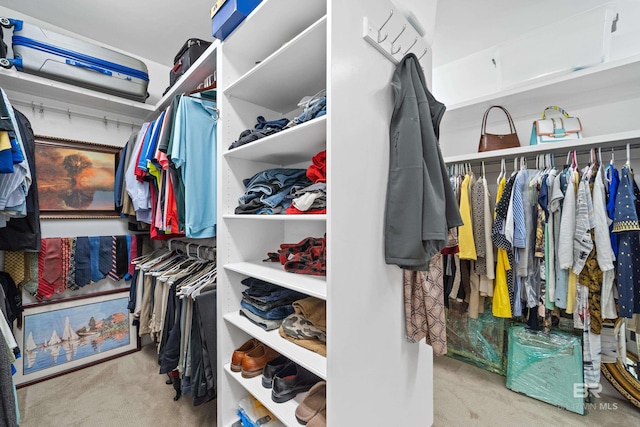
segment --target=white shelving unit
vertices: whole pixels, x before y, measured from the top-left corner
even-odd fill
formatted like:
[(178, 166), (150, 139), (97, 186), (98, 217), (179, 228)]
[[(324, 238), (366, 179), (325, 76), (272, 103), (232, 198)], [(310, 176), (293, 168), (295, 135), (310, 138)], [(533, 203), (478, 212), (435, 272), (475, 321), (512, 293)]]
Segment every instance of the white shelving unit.
[(580, 70), (546, 78), (541, 78), (524, 83), (494, 94), (447, 106), (447, 113), (448, 119), (465, 122), (481, 117), (485, 110), (492, 105), (509, 105), (509, 111), (515, 118), (531, 114), (531, 105), (537, 116), (541, 107), (552, 104), (548, 104), (550, 100), (562, 99), (563, 105), (579, 105), (591, 100), (596, 100), (600, 103), (627, 97), (631, 94), (640, 92), (640, 55), (601, 64)]
[[(237, 402), (250, 392), (287, 426), (298, 426), (294, 412), (303, 395), (283, 404), (274, 403), (257, 378), (248, 380), (229, 371), (228, 364), (234, 349), (253, 336), (327, 381), (327, 425), (409, 425), (417, 419), (426, 426), (433, 420), (432, 387), (432, 354), (429, 346), (410, 344), (404, 338), (402, 270), (384, 263), (383, 223), (388, 156), (388, 122), (393, 104), (389, 83), (395, 66), (362, 38), (360, 24), (365, 16), (382, 23), (393, 6), (389, 0), (339, 2), (328, 0), (264, 0), (221, 45), (218, 60), (218, 104), (223, 117), (219, 128), (218, 255), (218, 348), (219, 352), (218, 425), (229, 426), (236, 418)], [(239, 314), (243, 278), (254, 277), (327, 301), (327, 358), (284, 340), (277, 331), (266, 332)], [(267, 168), (307, 168), (315, 154), (327, 150), (327, 215), (234, 215), (238, 200), (245, 190), (242, 181)], [(262, 261), (282, 243), (295, 243), (309, 236), (316, 237), (327, 236), (327, 277), (315, 277), (285, 272), (280, 264)], [(269, 120), (296, 117), (301, 111), (297, 104), (305, 96), (311, 96), (323, 89), (327, 90), (327, 115), (232, 150), (227, 148), (244, 129), (252, 128), (260, 115)]]
[[(448, 106), (440, 128), (440, 142), (443, 154), (447, 158), (461, 158), (467, 155), (480, 159), (489, 154), (476, 153), (484, 111), (492, 105), (501, 105), (507, 108), (514, 119), (522, 147), (515, 150), (532, 150), (531, 153), (549, 151), (564, 150), (574, 146), (579, 149), (625, 138), (624, 134), (637, 130), (638, 124), (632, 122), (629, 112), (637, 109), (640, 96), (640, 55), (604, 63), (577, 71), (530, 81), (500, 92)], [(528, 143), (533, 120), (539, 118), (543, 109), (550, 105), (559, 105), (581, 120), (585, 138), (574, 143), (568, 142), (549, 144), (536, 148), (524, 147)], [(491, 113), (487, 130), (492, 133), (506, 133), (506, 119), (498, 113)], [(510, 153), (505, 150), (504, 156), (521, 152)], [(500, 123), (501, 129), (496, 127), (496, 122)]]
[(627, 144), (638, 146), (640, 143), (640, 130), (636, 130), (585, 138), (574, 140), (528, 146), (523, 146), (514, 148), (462, 155), (450, 156), (444, 158), (445, 163), (449, 164), (469, 162), (476, 164), (483, 161), (488, 162), (493, 162), (502, 158), (525, 157), (531, 158), (533, 156), (546, 153), (565, 154), (569, 151), (574, 150), (581, 152), (587, 151), (592, 148), (605, 147), (623, 147)]
[[(299, 425), (295, 417), (295, 410), (298, 405), (304, 398), (306, 393), (299, 394), (292, 400), (279, 404), (275, 404), (271, 399), (271, 389), (267, 389), (262, 386), (260, 376), (248, 379), (243, 378), (240, 373), (233, 372), (230, 368), (230, 364), (226, 363), (223, 368), (225, 376), (243, 387), (249, 393), (250, 393), (266, 407), (282, 422), (288, 426), (292, 426)], [(229, 423), (223, 425), (231, 425), (231, 420)]]
[(155, 110), (155, 106), (135, 101), (56, 81), (12, 70), (4, 70), (0, 71), (0, 86), (13, 98), (17, 98), (24, 102), (37, 101), (41, 98), (62, 101), (70, 105), (85, 107), (105, 112), (124, 116), (141, 121)]

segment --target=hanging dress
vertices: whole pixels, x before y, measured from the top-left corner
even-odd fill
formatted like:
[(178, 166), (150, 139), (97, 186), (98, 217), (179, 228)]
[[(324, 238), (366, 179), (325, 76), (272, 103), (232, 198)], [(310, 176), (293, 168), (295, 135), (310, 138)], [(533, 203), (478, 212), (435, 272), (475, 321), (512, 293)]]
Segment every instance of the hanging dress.
[(625, 166), (622, 171), (615, 200), (615, 213), (613, 227), (613, 232), (617, 234), (618, 246), (617, 269), (617, 282), (619, 297), (619, 317), (632, 318), (633, 314), (640, 312), (640, 298), (637, 294), (640, 290), (640, 240), (639, 236), (640, 226), (637, 215), (634, 191), (635, 186), (629, 168)]

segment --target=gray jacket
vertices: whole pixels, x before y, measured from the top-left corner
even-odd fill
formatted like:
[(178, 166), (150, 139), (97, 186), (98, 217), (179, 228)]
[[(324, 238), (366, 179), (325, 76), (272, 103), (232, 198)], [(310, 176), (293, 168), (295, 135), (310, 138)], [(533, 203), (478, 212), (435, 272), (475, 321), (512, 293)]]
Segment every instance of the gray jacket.
[(429, 260), (447, 244), (448, 229), (462, 225), (456, 198), (450, 184), (438, 141), (440, 122), (446, 107), (436, 100), (428, 90), (418, 59), (413, 53), (403, 58), (397, 67), (391, 82), (395, 97), (395, 104), (390, 126), (390, 158), (385, 217), (385, 263), (398, 265), (403, 268), (415, 270), (428, 270)]

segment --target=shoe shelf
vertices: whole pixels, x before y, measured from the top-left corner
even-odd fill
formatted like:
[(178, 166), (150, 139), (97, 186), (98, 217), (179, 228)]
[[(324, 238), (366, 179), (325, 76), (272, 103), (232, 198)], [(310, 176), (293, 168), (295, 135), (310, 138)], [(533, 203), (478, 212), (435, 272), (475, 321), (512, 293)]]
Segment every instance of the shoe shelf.
[(264, 108), (285, 114), (293, 110), (301, 98), (306, 95), (313, 95), (325, 88), (326, 76), (326, 57), (320, 52), (326, 52), (327, 34), (327, 18), (324, 16), (242, 76), (225, 88), (224, 93), (228, 98), (237, 98), (247, 101)]
[(327, 296), (327, 291), (326, 278), (322, 276), (315, 276), (286, 272), (281, 264), (272, 262), (253, 261), (249, 262), (241, 262), (231, 263), (224, 265), (224, 269), (236, 272), (251, 277), (259, 279), (293, 290), (301, 292), (311, 296), (326, 300)]
[[(232, 80), (248, 71), (266, 58), (326, 14), (327, 5), (325, 0), (306, 0), (302, 2), (298, 0), (263, 0), (258, 6), (233, 33), (228, 36), (224, 42), (226, 52), (231, 52), (225, 63), (225, 70), (234, 74), (230, 78)], [(295, 19), (279, 19), (282, 17), (295, 17)]]
[(312, 157), (326, 148), (326, 115), (317, 118), (239, 147), (225, 152), (223, 156), (227, 158), (234, 158), (283, 165), (287, 165), (310, 161)]
[(290, 427), (300, 426), (295, 416), (295, 411), (297, 407), (303, 400), (307, 393), (301, 393), (289, 401), (282, 403), (276, 403), (271, 398), (271, 390), (262, 386), (261, 380), (261, 376), (250, 378), (243, 378), (240, 372), (235, 372), (231, 371), (230, 364), (225, 364), (224, 369), (225, 373), (236, 381), (259, 401), (279, 420), (284, 424)]
[(518, 147), (500, 150), (459, 155), (450, 156), (444, 157), (445, 163), (450, 164), (469, 162), (476, 163), (482, 161), (491, 162), (495, 162), (503, 158), (508, 159), (524, 156), (534, 156), (538, 154), (552, 153), (566, 155), (567, 152), (574, 149), (580, 152), (585, 152), (592, 148), (605, 147), (609, 148), (622, 147), (628, 143), (635, 146), (640, 145), (640, 130), (635, 130), (610, 134), (588, 137), (580, 139), (533, 145), (534, 146), (526, 145)]
[(326, 357), (291, 342), (281, 337), (278, 330), (266, 331), (249, 320), (237, 311), (232, 313), (228, 313), (223, 316), (224, 320), (247, 333), (291, 360), (322, 378), (326, 380), (327, 376), (327, 362)]

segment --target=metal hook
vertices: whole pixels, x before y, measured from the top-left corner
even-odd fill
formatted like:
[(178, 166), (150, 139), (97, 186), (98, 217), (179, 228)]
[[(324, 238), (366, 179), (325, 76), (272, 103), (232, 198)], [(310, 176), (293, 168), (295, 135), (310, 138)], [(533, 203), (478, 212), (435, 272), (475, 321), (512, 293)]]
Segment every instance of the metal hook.
[(418, 40), (418, 38), (416, 37), (413, 43), (404, 53), (406, 55), (417, 42)]
[(428, 50), (428, 48), (425, 48), (424, 52), (423, 53), (418, 59), (418, 60), (422, 59), (423, 56), (425, 56)]
[(107, 123), (108, 125), (108, 120), (106, 116), (103, 117), (103, 121), (106, 127)]
[(32, 100), (31, 105), (32, 109), (32, 113), (35, 114), (35, 104)]
[(116, 124), (117, 124), (117, 128), (119, 129), (120, 123), (118, 118)]
[(394, 11), (392, 8), (389, 16), (378, 30), (378, 35), (377, 42), (380, 43), (384, 41), (388, 37), (388, 33), (385, 33), (385, 36), (381, 39), (379, 38), (380, 34), (380, 33), (385, 26), (390, 20), (393, 15)]
[(39, 113), (42, 114), (44, 113), (44, 108), (42, 103), (40, 103)]
[(71, 119), (71, 113), (69, 108), (67, 111), (68, 118)]
[(403, 28), (396, 38), (391, 42), (391, 54), (394, 55), (400, 51), (401, 47), (401, 44), (395, 52), (393, 50), (393, 46), (395, 43), (400, 37), (406, 29), (406, 24), (403, 24)]

